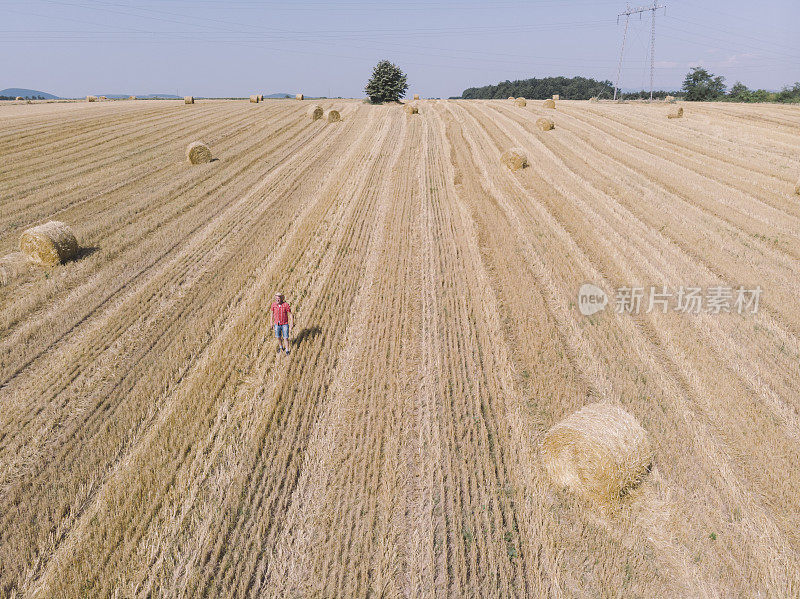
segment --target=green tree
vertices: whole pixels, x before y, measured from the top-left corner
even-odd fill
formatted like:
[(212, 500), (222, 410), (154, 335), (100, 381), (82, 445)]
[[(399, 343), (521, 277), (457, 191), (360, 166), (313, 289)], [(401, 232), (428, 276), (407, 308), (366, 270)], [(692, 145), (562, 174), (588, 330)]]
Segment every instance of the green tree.
[(396, 102), (403, 96), (408, 88), (407, 80), (406, 76), (399, 67), (387, 60), (380, 60), (374, 68), (372, 76), (366, 86), (365, 91), (373, 103)]
[(720, 76), (714, 76), (705, 69), (701, 67), (693, 67), (686, 77), (683, 84), (682, 89), (685, 93), (685, 99), (689, 101), (708, 101), (717, 99), (725, 93), (726, 87), (724, 83), (724, 77)]
[(751, 101), (751, 97), (752, 93), (742, 82), (737, 81), (731, 88), (728, 94), (729, 99), (736, 102), (747, 102)]

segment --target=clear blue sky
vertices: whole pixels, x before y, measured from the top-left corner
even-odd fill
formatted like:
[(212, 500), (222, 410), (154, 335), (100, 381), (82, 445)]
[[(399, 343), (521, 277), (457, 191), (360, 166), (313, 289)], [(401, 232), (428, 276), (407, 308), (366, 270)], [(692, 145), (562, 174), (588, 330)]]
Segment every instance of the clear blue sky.
[[(620, 0), (437, 1), (389, 0), (384, 2), (299, 0), (284, 2), (249, 0), (164, 0), (160, 2), (125, 0), (0, 0), (0, 43), (3, 49), (0, 89), (13, 86), (42, 90), (69, 97), (97, 93), (175, 93), (202, 96), (241, 96), (256, 92), (301, 92), (305, 94), (362, 97), (364, 85), (376, 60), (387, 57), (407, 71), (411, 91), (434, 97), (458, 95), (467, 87), (532, 76), (579, 75), (615, 80), (623, 26), (615, 17), (627, 4)], [(752, 88), (776, 89), (800, 80), (800, 0), (662, 0), (668, 7), (656, 16), (656, 88), (677, 89), (690, 66), (701, 65), (726, 78), (729, 86), (739, 79)], [(631, 19), (621, 87), (633, 89), (649, 86), (650, 16)], [(632, 0), (634, 7), (649, 0)]]

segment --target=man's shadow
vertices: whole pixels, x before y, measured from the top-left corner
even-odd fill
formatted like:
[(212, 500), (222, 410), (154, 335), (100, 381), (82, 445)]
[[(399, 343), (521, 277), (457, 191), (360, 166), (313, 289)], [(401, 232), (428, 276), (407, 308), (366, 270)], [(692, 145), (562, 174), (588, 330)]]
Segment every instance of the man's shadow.
[(312, 326), (314, 327), (303, 328), (296, 336), (294, 341), (296, 345), (300, 345), (308, 339), (312, 339), (318, 336), (322, 331), (321, 327), (316, 326)]

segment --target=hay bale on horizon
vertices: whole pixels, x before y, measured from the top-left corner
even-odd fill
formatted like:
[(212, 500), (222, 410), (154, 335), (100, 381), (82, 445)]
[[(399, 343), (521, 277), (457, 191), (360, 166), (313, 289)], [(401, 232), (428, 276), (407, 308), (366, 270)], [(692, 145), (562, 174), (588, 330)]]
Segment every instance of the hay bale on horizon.
[(560, 99), (560, 95), (559, 94), (555, 94), (552, 96), (552, 100), (557, 101), (561, 100)]
[(409, 115), (418, 114), (419, 112), (418, 108), (416, 105), (410, 104), (405, 104), (404, 109)]
[(257, 103), (259, 102), (259, 98), (258, 95), (250, 95), (249, 98), (250, 103)]
[(301, 93), (297, 94), (296, 93), (295, 99), (298, 100), (302, 100), (304, 99), (304, 95)]
[(674, 96), (669, 95), (664, 98), (664, 100), (665, 102), (670, 103), (675, 103), (676, 99)]
[(325, 118), (329, 123), (333, 122), (337, 122), (341, 121), (341, 115), (339, 111), (335, 109), (331, 109), (326, 112)]
[(318, 105), (315, 105), (310, 107), (307, 111), (307, 115), (314, 121), (321, 119), (324, 115), (324, 111), (322, 107)]
[(528, 104), (527, 103), (524, 97), (519, 97), (514, 100), (516, 106), (519, 107), (524, 107)]
[(616, 507), (624, 494), (637, 485), (650, 470), (654, 454), (649, 435), (632, 415), (616, 405), (601, 402), (588, 405), (556, 424), (546, 433), (541, 445), (541, 456), (543, 465), (553, 483), (566, 488), (592, 501), (603, 508)]
[(540, 130), (544, 131), (548, 131), (554, 129), (554, 122), (548, 118), (542, 117), (536, 120), (536, 125)]
[(515, 97), (511, 96), (509, 96), (508, 99), (510, 101), (515, 101)]
[(192, 96), (185, 96), (184, 99), (185, 104), (194, 104), (195, 102), (194, 97)]
[(88, 102), (96, 102), (98, 97), (89, 95), (89, 96), (85, 97)]
[(138, 98), (134, 95), (132, 95), (127, 99), (131, 100), (135, 100)]
[(33, 263), (40, 266), (54, 266), (67, 261), (78, 255), (79, 247), (75, 234), (69, 226), (60, 221), (50, 221), (46, 223), (30, 228), (23, 232), (20, 238), (19, 245), (20, 251)]
[(20, 101), (24, 99), (24, 98), (20, 96), (16, 96), (15, 99), (16, 101)]
[(529, 165), (527, 157), (521, 148), (513, 148), (508, 150), (501, 155), (501, 162), (505, 165), (513, 172), (526, 167)]
[(259, 102), (263, 102), (264, 98), (264, 95), (262, 94), (258, 94), (258, 100)]
[(212, 160), (212, 154), (210, 148), (204, 143), (200, 141), (195, 141), (188, 145), (186, 151), (186, 157), (190, 164), (194, 165), (208, 163)]
[(543, 108), (550, 109), (554, 109), (556, 108), (555, 101), (552, 99), (546, 99), (543, 104)]
[(109, 99), (105, 96), (99, 96), (98, 100), (107, 100)]
[(589, 101), (592, 102), (599, 102), (599, 97), (597, 96), (593, 96), (595, 97), (591, 97)]
[(677, 110), (673, 111), (670, 112), (667, 116), (668, 119), (671, 119), (682, 118), (684, 113), (683, 107), (679, 107)]
[(419, 94), (414, 94), (413, 96), (413, 100), (419, 100), (420, 98)]

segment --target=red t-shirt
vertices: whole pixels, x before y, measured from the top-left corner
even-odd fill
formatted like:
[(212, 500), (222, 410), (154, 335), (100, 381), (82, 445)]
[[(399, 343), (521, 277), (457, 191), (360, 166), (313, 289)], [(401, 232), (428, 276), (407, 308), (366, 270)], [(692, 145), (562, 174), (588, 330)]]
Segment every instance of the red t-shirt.
[(285, 325), (289, 323), (288, 316), (291, 311), (290, 305), (286, 302), (280, 304), (273, 302), (271, 306), (272, 313), (273, 317), (273, 323), (277, 325)]

